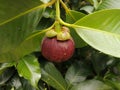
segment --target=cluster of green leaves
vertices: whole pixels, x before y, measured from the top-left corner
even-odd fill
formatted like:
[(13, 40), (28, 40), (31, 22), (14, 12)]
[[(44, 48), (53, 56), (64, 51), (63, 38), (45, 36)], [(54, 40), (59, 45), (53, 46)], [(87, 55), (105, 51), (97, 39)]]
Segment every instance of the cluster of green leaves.
[[(75, 58), (75, 56), (69, 61), (65, 63), (61, 64), (60, 67), (64, 64), (65, 68), (59, 69), (57, 68), (59, 65), (48, 62), (41, 61), (42, 57), (39, 55), (35, 57), (35, 52), (40, 50), (40, 44), (45, 32), (43, 29), (47, 28), (52, 25), (55, 20), (55, 10), (54, 6), (52, 7), (45, 7), (50, 0), (18, 0), (8, 1), (0, 0), (0, 43), (0, 85), (0, 90), (6, 90), (4, 89), (11, 90), (35, 90), (37, 89), (44, 90), (48, 87), (49, 88), (53, 87), (56, 90), (120, 90), (120, 83), (119, 79), (120, 71), (119, 73), (120, 67), (120, 63), (117, 59), (110, 56), (116, 57), (120, 57), (120, 49), (119, 45), (120, 41), (119, 31), (120, 21), (119, 22), (120, 16), (120, 0), (67, 0), (63, 0), (70, 9), (66, 9), (65, 12), (61, 7), (61, 18), (67, 23), (71, 24), (71, 34), (75, 41), (76, 48), (85, 48), (89, 45), (98, 50), (102, 52), (111, 56), (104, 55), (104, 54), (97, 52), (93, 50), (88, 54), (90, 55), (85, 56), (84, 52), (80, 53), (80, 59), (79, 54)], [(84, 59), (84, 61), (80, 60)], [(65, 69), (65, 71), (61, 70)]]

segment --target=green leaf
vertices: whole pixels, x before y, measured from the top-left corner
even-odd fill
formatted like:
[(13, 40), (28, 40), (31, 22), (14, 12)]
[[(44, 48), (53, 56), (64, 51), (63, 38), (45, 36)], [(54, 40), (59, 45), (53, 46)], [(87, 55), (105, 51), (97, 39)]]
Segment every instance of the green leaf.
[(0, 0), (0, 18), (1, 16), (0, 21), (0, 26), (6, 23), (11, 21), (16, 18), (21, 16), (31, 11), (34, 11), (31, 9), (33, 9), (38, 6), (42, 4), (43, 3), (39, 1), (41, 0), (33, 0), (35, 1), (29, 0), (24, 1), (26, 0), (19, 0), (15, 1), (17, 0), (7, 1), (7, 2), (3, 0)]
[(32, 85), (37, 88), (37, 86), (38, 82), (41, 77), (41, 75), (39, 63), (37, 59), (37, 58), (32, 55), (28, 55), (30, 56), (24, 56), (26, 57), (22, 58), (21, 59), (17, 65), (16, 67), (19, 74), (19, 76), (23, 77), (31, 82)]
[(97, 74), (100, 75), (101, 71), (105, 70), (106, 66), (107, 68), (107, 63), (110, 62), (108, 61), (113, 59), (107, 55), (104, 54), (97, 51), (93, 51), (91, 54), (91, 61), (94, 69)]
[(91, 74), (90, 68), (87, 64), (86, 66), (86, 63), (80, 62), (76, 62), (72, 64), (69, 68), (66, 73), (65, 78), (68, 84), (67, 90), (71, 90), (70, 89), (73, 85), (77, 85), (79, 83), (83, 81), (87, 78), (87, 76)]
[(113, 9), (111, 10), (104, 10), (88, 15), (85, 17), (76, 22), (75, 25), (77, 25), (78, 28), (74, 28), (76, 29), (76, 31), (80, 37), (90, 45), (96, 49), (102, 52), (116, 57), (120, 57), (120, 29), (119, 31), (120, 27), (120, 20), (119, 20), (120, 18), (119, 13), (120, 15), (120, 10), (118, 9)]
[(86, 15), (82, 13), (74, 10), (69, 10), (66, 14), (66, 22), (71, 23), (73, 23), (85, 16)]
[(42, 68), (42, 75), (41, 79), (44, 81), (49, 85), (53, 87), (57, 90), (66, 90), (67, 84), (65, 80), (63, 78), (61, 74), (56, 68), (57, 67), (53, 66), (55, 65), (49, 62), (47, 62), (43, 65), (40, 66), (42, 66), (41, 70)]
[[(71, 28), (70, 29), (70, 33), (73, 38), (75, 43), (75, 47), (77, 48), (81, 48), (82, 47), (87, 46), (87, 43), (82, 40), (84, 39), (81, 39), (77, 33), (76, 34), (75, 29)], [(78, 41), (79, 41), (79, 42), (78, 43)]]
[(98, 6), (97, 10), (106, 9), (120, 9), (120, 0), (102, 0), (101, 4)]
[(89, 81), (85, 81), (75, 86), (71, 89), (69, 90), (113, 90), (111, 87), (106, 85), (100, 81), (96, 80), (87, 80)]
[[(26, 51), (26, 49), (22, 50), (23, 47), (24, 49), (24, 46), (20, 47), (23, 42), (24, 44), (25, 39), (34, 31), (41, 17), (45, 7), (41, 7), (41, 2), (38, 0), (30, 1), (32, 0), (23, 1), (25, 0), (9, 1), (7, 2), (2, 0), (0, 3), (2, 7), (0, 9), (0, 16), (1, 17), (0, 20), (0, 42), (3, 42), (1, 43), (0, 44), (0, 62), (5, 62), (19, 60), (19, 59), (27, 54), (31, 53), (33, 51), (38, 47), (33, 46), (35, 48), (33, 48), (27, 53), (23, 54), (24, 51)], [(31, 45), (30, 47), (32, 47), (33, 43), (32, 45), (32, 41), (29, 42), (24, 45), (27, 46)], [(21, 48), (21, 51), (20, 51), (16, 49)]]
[[(29, 54), (34, 51), (38, 51), (39, 50), (40, 52), (40, 47), (42, 40), (43, 37), (45, 33), (44, 34), (44, 29), (43, 31), (41, 30), (42, 31), (37, 31), (31, 34), (27, 37), (26, 38), (19, 46), (15, 48), (14, 52), (14, 56), (15, 54), (16, 58), (23, 57), (25, 55)], [(22, 51), (24, 52), (21, 52)]]
[[(73, 23), (85, 16), (86, 15), (82, 13), (74, 10), (69, 10), (66, 14), (66, 22), (71, 23)], [(78, 48), (83, 47), (87, 45), (78, 35), (74, 30), (74, 29), (71, 28), (70, 31), (73, 38), (75, 42), (76, 48)], [(79, 41), (79, 42), (78, 43), (78, 41)]]

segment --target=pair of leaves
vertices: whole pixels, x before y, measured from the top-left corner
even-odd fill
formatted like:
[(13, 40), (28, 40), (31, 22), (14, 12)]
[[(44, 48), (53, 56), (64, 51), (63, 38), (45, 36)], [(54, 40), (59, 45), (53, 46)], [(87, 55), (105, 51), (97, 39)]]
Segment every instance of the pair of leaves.
[(69, 90), (72, 86), (74, 84), (80, 82), (80, 81), (85, 79), (86, 77), (81, 75), (81, 72), (78, 68), (78, 64), (76, 68), (76, 66), (71, 66), (67, 73), (65, 77), (66, 79), (66, 80), (62, 77), (61, 73), (57, 70), (53, 63), (47, 62), (46, 63), (41, 65), (42, 67), (41, 66), (42, 71), (42, 75), (41, 79), (47, 83), (49, 85), (53, 87), (57, 90)]
[[(41, 66), (42, 71), (42, 75), (41, 79), (44, 81), (49, 85), (53, 87), (57, 90), (70, 90), (71, 87), (76, 84), (80, 82), (85, 80), (86, 76), (84, 76), (85, 71), (82, 70), (83, 68), (82, 69), (80, 67), (81, 67), (80, 65), (82, 64), (80, 64), (76, 66), (75, 65), (77, 64), (72, 65), (67, 72), (65, 77), (66, 79), (66, 80), (62, 77), (61, 73), (57, 70), (53, 63), (47, 62), (46, 63), (41, 65), (42, 67)], [(80, 69), (81, 69), (80, 71), (79, 69)]]
[(68, 87), (67, 85), (67, 90), (68, 90), (72, 87), (76, 85), (85, 80), (86, 80), (87, 76), (88, 76), (92, 74), (90, 69), (89, 65), (85, 65), (87, 64), (83, 62), (76, 62), (72, 64), (68, 69), (65, 76), (65, 80), (67, 81)]
[[(109, 86), (108, 86), (102, 82), (97, 80), (91, 80), (87, 81), (85, 80), (87, 76), (91, 74), (91, 71), (88, 69), (91, 69), (84, 64), (82, 63), (77, 64), (79, 63), (75, 63), (71, 66), (70, 67), (67, 72), (65, 76), (65, 79), (63, 78), (61, 74), (52, 63), (48, 62), (44, 63), (46, 64), (42, 64), (42, 75), (41, 79), (47, 83), (49, 85), (53, 87), (57, 90), (111, 90), (113, 89)], [(85, 68), (86, 67), (88, 68)]]

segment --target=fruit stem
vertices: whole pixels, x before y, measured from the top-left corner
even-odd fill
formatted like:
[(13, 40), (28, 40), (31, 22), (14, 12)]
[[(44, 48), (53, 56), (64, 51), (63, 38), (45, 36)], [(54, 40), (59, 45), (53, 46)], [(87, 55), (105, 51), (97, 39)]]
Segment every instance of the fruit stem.
[(54, 21), (53, 25), (46, 29), (42, 30), (38, 30), (32, 34), (33, 35), (27, 36), (29, 37), (24, 40), (28, 40), (41, 34), (46, 32), (50, 30), (54, 27), (55, 23)]
[(60, 5), (59, 7), (60, 1), (58, 0), (56, 2), (56, 17), (55, 26), (55, 30), (57, 33), (61, 32), (61, 26), (59, 21), (60, 15)]
[(74, 28), (84, 28), (86, 27), (76, 25), (74, 24), (70, 24), (63, 21), (60, 16), (60, 2), (65, 9), (66, 10), (67, 10), (69, 14), (69, 10), (62, 0), (56, 0), (56, 22), (55, 27), (57, 31), (55, 32), (60, 32), (60, 28), (61, 28), (60, 24), (66, 26)]
[(61, 32), (61, 26), (59, 22), (59, 21), (56, 20), (55, 23), (55, 30), (57, 33)]
[(60, 0), (60, 2), (67, 13), (69, 10), (69, 9), (66, 5), (62, 0)]
[(60, 4), (59, 0), (57, 0), (56, 3), (56, 20), (60, 21), (59, 20), (60, 16), (60, 5), (58, 4)]
[[(56, 22), (59, 22), (59, 24), (62, 24), (69, 27), (73, 27), (75, 25), (67, 23), (63, 21), (60, 17), (60, 0), (57, 0), (56, 3)], [(56, 23), (56, 27), (57, 26), (56, 28), (58, 27)], [(67, 6), (63, 7), (66, 8), (66, 7)], [(59, 30), (58, 28), (57, 30)], [(62, 3), (62, 2), (61, 1), (61, 3)], [(68, 8), (67, 9), (68, 11)]]

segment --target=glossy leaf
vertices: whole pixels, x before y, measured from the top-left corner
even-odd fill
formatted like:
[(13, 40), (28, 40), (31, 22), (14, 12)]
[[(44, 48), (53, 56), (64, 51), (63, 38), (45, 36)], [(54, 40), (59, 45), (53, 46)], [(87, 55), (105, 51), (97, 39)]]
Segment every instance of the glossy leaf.
[(81, 19), (74, 24), (79, 26), (77, 27), (79, 28), (75, 28), (77, 33), (78, 33), (78, 35), (90, 45), (96, 49), (102, 52), (116, 57), (120, 57), (120, 34), (119, 36), (120, 30), (119, 31), (120, 24), (120, 20), (119, 20), (120, 18), (119, 13), (120, 15), (120, 10), (118, 9), (114, 9), (110, 10), (105, 10), (94, 13), (87, 16)]
[[(77, 11), (71, 10), (69, 10), (66, 14), (66, 22), (71, 23), (73, 23), (85, 16), (86, 15), (82, 13)], [(76, 48), (78, 48), (83, 47), (87, 45), (78, 35), (74, 30), (74, 29), (71, 28), (71, 30), (70, 28), (71, 34), (75, 42)], [(79, 42), (78, 43), (78, 41), (79, 41)]]
[(78, 84), (79, 83), (83, 81), (87, 78), (87, 76), (91, 74), (91, 72), (89, 68), (91, 67), (85, 65), (85, 63), (81, 62), (74, 62), (76, 63), (72, 64), (66, 73), (65, 78), (68, 84), (67, 90), (70, 90), (71, 87)]
[(57, 67), (53, 66), (55, 65), (49, 62), (47, 62), (43, 65), (40, 66), (42, 66), (41, 70), (42, 68), (42, 75), (41, 79), (44, 81), (49, 85), (53, 87), (57, 90), (66, 90), (67, 84), (65, 80), (63, 78), (61, 74), (56, 68)]
[[(41, 17), (44, 10), (44, 7), (41, 7), (40, 9), (41, 2), (39, 0), (31, 1), (30, 0), (24, 1), (22, 2), (21, 0), (16, 1), (14, 0), (14, 3), (10, 1), (11, 2), (5, 2), (2, 0), (0, 3), (2, 7), (0, 8), (1, 12), (5, 13), (5, 15), (0, 13), (0, 17), (4, 16), (3, 17), (0, 21), (0, 42), (3, 42), (1, 43), (0, 44), (0, 62), (6, 62), (16, 60), (18, 60), (25, 55), (33, 51), (38, 47), (35, 47), (36, 45), (31, 49), (33, 50), (29, 50), (29, 52), (25, 54), (22, 53), (28, 49), (26, 49), (22, 50), (23, 47), (24, 49), (24, 46), (20, 47), (22, 43), (24, 43), (25, 40), (27, 36), (29, 36), (35, 29)], [(25, 44), (25, 46), (29, 46), (32, 47), (32, 41), (29, 41), (31, 42)], [(8, 14), (8, 9), (11, 12), (9, 13)], [(21, 50), (22, 51), (19, 51), (19, 47)], [(9, 4), (7, 4), (7, 3), (11, 3)], [(5, 6), (6, 4), (8, 6)], [(21, 8), (20, 9), (20, 10), (17, 9)], [(19, 1), (19, 3), (17, 2)], [(9, 6), (10, 5), (12, 6)]]
[(102, 0), (101, 4), (98, 6), (97, 10), (106, 9), (120, 9), (120, 0)]
[(37, 87), (38, 82), (41, 77), (40, 67), (38, 62), (37, 59), (38, 58), (33, 57), (35, 56), (30, 55), (28, 56), (27, 56), (21, 59), (17, 65), (16, 67), (19, 74), (19, 76), (23, 77), (31, 82), (31, 84), (35, 87)]
[(86, 81), (79, 84), (75, 86), (71, 89), (69, 90), (113, 90), (111, 87), (106, 85), (100, 81), (96, 80), (88, 80), (90, 81)]
[[(26, 38), (19, 46), (15, 48), (14, 53), (16, 57), (16, 58), (23, 57), (25, 55), (29, 54), (34, 51), (40, 51), (40, 47), (42, 39), (45, 33), (43, 32), (45, 31), (40, 30), (42, 31), (37, 31), (31, 34), (27, 37)], [(23, 52), (20, 51), (25, 51)], [(16, 54), (17, 54), (17, 55), (16, 56)]]

